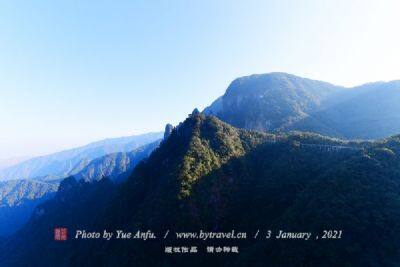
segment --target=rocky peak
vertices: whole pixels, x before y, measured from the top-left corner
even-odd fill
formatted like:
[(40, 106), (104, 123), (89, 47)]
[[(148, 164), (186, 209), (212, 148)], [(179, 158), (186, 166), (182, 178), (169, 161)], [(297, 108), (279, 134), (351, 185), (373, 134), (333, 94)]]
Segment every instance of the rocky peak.
[(172, 132), (173, 128), (174, 129), (173, 125), (172, 125), (168, 123), (165, 127), (164, 138), (163, 138), (164, 140), (168, 139), (168, 138)]

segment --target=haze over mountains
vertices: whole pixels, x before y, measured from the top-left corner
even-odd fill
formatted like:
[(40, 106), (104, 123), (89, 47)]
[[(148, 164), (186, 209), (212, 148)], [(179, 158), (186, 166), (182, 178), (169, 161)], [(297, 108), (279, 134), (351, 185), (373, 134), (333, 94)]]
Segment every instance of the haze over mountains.
[[(90, 146), (61, 160), (47, 159), (49, 163), (43, 164), (40, 160), (8, 172), (16, 177), (41, 177), (36, 192), (42, 194), (42, 185), (66, 174), (55, 196), (39, 205), (27, 223), (15, 234), (0, 242), (0, 266), (11, 266), (177, 266), (320, 266), (321, 260), (328, 266), (396, 266), (400, 260), (400, 177), (400, 81), (371, 83), (352, 88), (347, 88), (283, 73), (270, 73), (239, 78), (232, 82), (225, 94), (200, 113), (196, 110), (175, 128), (167, 124), (163, 142), (161, 133), (143, 142), (141, 146), (125, 151), (126, 141), (110, 145), (122, 151), (114, 153), (100, 145)], [(307, 243), (266, 240), (237, 241), (242, 253), (236, 256), (209, 257), (201, 253), (190, 257), (171, 257), (162, 252), (165, 245), (231, 245), (231, 240), (209, 241), (190, 240), (190, 244), (171, 238), (146, 242), (112, 240), (105, 243), (101, 240), (87, 242), (73, 239), (59, 243), (53, 241), (53, 227), (66, 226), (72, 234), (76, 229), (104, 230), (124, 229), (128, 231), (151, 230), (160, 235), (167, 229), (173, 231), (228, 231), (236, 229), (253, 233), (266, 227), (277, 230), (320, 232), (327, 229), (344, 231), (343, 239), (323, 241), (311, 240)], [(373, 141), (360, 141), (350, 139), (382, 139)], [(89, 160), (91, 154), (100, 155)], [(11, 187), (16, 183), (9, 181)]]
[[(278, 135), (237, 129), (211, 116), (207, 117), (201, 114), (194, 114), (173, 130), (168, 139), (161, 144), (146, 161), (139, 164), (125, 183), (117, 187), (107, 178), (91, 185), (71, 178), (64, 180), (56, 197), (51, 201), (39, 206), (36, 213), (21, 231), (2, 245), (0, 256), (0, 264), (7, 266), (24, 266), (29, 258), (29, 264), (41, 266), (99, 266), (250, 266), (319, 266), (322, 255), (326, 266), (395, 266), (399, 259), (400, 219), (398, 195), (400, 188), (400, 140), (398, 136), (379, 142), (356, 142), (342, 141), (313, 134), (295, 133)], [(77, 229), (126, 229), (130, 231), (151, 229), (160, 236), (167, 229), (173, 231), (228, 231), (238, 229), (252, 233), (263, 227), (278, 229), (319, 232), (325, 229), (342, 229), (345, 234), (338, 240), (280, 241), (263, 239), (233, 242), (240, 247), (241, 254), (217, 257), (201, 253), (185, 257), (172, 257), (162, 252), (165, 245), (197, 245), (200, 249), (209, 244), (221, 246), (231, 244), (233, 240), (214, 240), (206, 241), (191, 239), (190, 243), (172, 238), (149, 241), (132, 240), (90, 241), (70, 239), (66, 242), (54, 242), (52, 232), (54, 225), (63, 225), (73, 232)]]
[(83, 180), (87, 182), (98, 181), (104, 178), (108, 178), (114, 182), (119, 182), (123, 181), (128, 177), (135, 166), (142, 160), (148, 157), (160, 144), (161, 140), (157, 140), (157, 141), (150, 143), (129, 152), (120, 152), (116, 153), (108, 154), (104, 156), (93, 160), (84, 168), (78, 173), (72, 176), (77, 180)]
[(67, 176), (75, 174), (81, 171), (84, 167), (88, 165), (90, 161), (108, 154), (119, 152), (128, 152), (147, 144), (155, 141), (163, 137), (163, 132), (161, 132), (125, 137), (107, 139), (91, 143), (85, 146), (63, 151), (45, 156), (37, 157), (5, 169), (0, 171), (0, 180), (28, 179), (33, 178), (45, 180), (51, 180), (63, 178)]
[[(347, 88), (283, 73), (269, 73), (238, 78), (231, 83), (225, 94), (204, 110), (204, 114), (212, 114), (236, 127), (255, 130), (261, 130), (277, 132), (294, 130), (316, 132), (324, 135), (346, 139), (378, 139), (400, 133), (400, 81), (371, 83), (351, 88)], [(6, 180), (34, 178), (44, 180), (57, 179), (76, 174), (84, 169), (93, 159), (117, 152), (128, 152), (162, 138), (164, 133), (160, 132), (128, 137), (108, 139), (92, 143), (82, 147), (64, 151), (41, 157), (37, 157), (5, 169), (0, 170), (0, 180)]]
[(27, 157), (28, 156), (24, 157), (18, 157), (3, 159), (0, 160), (0, 170), (7, 168), (22, 162), (27, 160), (31, 157)]
[(316, 132), (324, 135), (347, 139), (377, 139), (382, 138), (400, 133), (400, 81), (382, 82), (371, 83), (351, 88), (337, 86), (324, 82), (307, 79), (284, 73), (271, 73), (238, 78), (230, 84), (225, 94), (203, 111), (207, 114), (212, 114), (225, 121), (237, 127), (256, 130), (279, 131), (287, 131), (294, 130)]
[(26, 180), (12, 180), (0, 182), (0, 236), (2, 237), (11, 235), (26, 223), (31, 215), (36, 206), (53, 197), (57, 191), (59, 184), (58, 182), (45, 182), (33, 180)]
[[(28, 173), (36, 173), (35, 166), (40, 163), (42, 167), (41, 171), (49, 171), (48, 175), (40, 178), (41, 180), (31, 178), (27, 179), (10, 180), (0, 181), (0, 236), (8, 236), (13, 233), (26, 223), (36, 206), (53, 197), (58, 188), (60, 181), (70, 175), (74, 175), (77, 180), (83, 180), (87, 182), (97, 181), (107, 177), (114, 182), (121, 182), (127, 178), (135, 165), (148, 156), (160, 144), (162, 133), (151, 133), (145, 135), (111, 139), (93, 143), (86, 146), (66, 151), (43, 157), (33, 159), (12, 168), (16, 174), (19, 170), (24, 170)], [(78, 167), (75, 167), (68, 171), (64, 169), (65, 173), (51, 173), (54, 169), (48, 167), (57, 162), (57, 166), (66, 166), (74, 161), (79, 162)], [(117, 152), (104, 155), (103, 154), (109, 151), (126, 151), (127, 152)], [(96, 155), (102, 155), (97, 158), (89, 160)], [(65, 158), (68, 163), (63, 162), (61, 158)], [(139, 146), (139, 147), (132, 150), (128, 149)], [(32, 168), (30, 172), (28, 168)]]

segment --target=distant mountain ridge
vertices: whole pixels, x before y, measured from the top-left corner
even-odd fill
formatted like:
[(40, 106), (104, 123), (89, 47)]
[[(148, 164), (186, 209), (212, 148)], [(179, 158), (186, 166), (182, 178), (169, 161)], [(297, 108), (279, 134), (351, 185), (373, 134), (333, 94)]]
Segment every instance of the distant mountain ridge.
[(79, 180), (83, 180), (89, 182), (98, 181), (106, 177), (115, 182), (120, 182), (124, 180), (128, 177), (135, 166), (142, 160), (148, 157), (160, 144), (161, 140), (156, 141), (136, 149), (129, 152), (123, 152), (108, 154), (102, 157), (93, 160), (85, 167), (78, 173), (74, 175), (75, 179)]
[[(398, 195), (400, 184), (398, 177), (400, 170), (400, 135), (375, 142), (344, 141), (310, 133), (287, 133), (275, 134), (237, 129), (211, 116), (193, 114), (172, 131), (167, 140), (160, 145), (146, 161), (142, 161), (135, 169), (127, 181), (118, 188), (106, 178), (92, 184), (70, 178), (64, 180), (57, 195), (53, 200), (40, 205), (28, 224), (16, 235), (5, 241), (0, 248), (0, 264), (7, 266), (102, 266), (320, 266), (323, 258), (325, 266), (397, 266), (399, 261), (400, 217)], [(119, 240), (85, 242), (71, 238), (64, 243), (54, 242), (52, 232), (54, 225), (64, 225), (72, 233), (77, 229), (89, 229), (100, 232), (104, 229), (125, 229), (131, 231), (150, 229), (162, 238), (144, 242), (134, 242)], [(174, 239), (173, 235), (163, 239), (166, 229), (172, 232), (193, 231), (227, 231), (239, 229), (251, 235), (250, 240), (188, 240)], [(172, 257), (164, 252), (164, 246), (197, 246), (202, 252), (207, 245), (224, 247), (233, 245), (240, 247), (240, 254), (216, 257), (208, 253), (199, 253), (184, 257)], [(309, 231), (314, 235), (309, 241), (253, 238), (253, 234), (263, 227), (262, 236), (270, 228), (275, 236), (279, 229), (294, 231)], [(334, 240), (317, 240), (316, 235), (327, 229), (343, 229), (343, 238)]]
[(21, 156), (23, 157), (18, 157), (3, 159), (0, 160), (0, 170), (7, 168), (22, 162), (27, 160), (31, 157), (25, 156)]
[(163, 132), (157, 132), (133, 136), (107, 139), (91, 143), (85, 146), (67, 150), (45, 156), (37, 157), (5, 169), (0, 170), (0, 181), (21, 179), (40, 178), (44, 180), (53, 180), (62, 178), (69, 175), (73, 175), (81, 171), (92, 160), (108, 154), (119, 152), (128, 152), (145, 145), (153, 142), (163, 137)]
[(58, 189), (58, 182), (46, 182), (31, 180), (12, 180), (0, 182), (0, 236), (7, 236), (13, 233), (29, 220), (29, 218), (36, 206), (53, 197)]
[[(52, 198), (58, 189), (59, 183), (66, 177), (60, 177), (53, 175), (47, 175), (40, 180), (34, 179), (24, 179), (0, 181), (0, 237), (8, 236), (12, 234), (27, 222), (36, 206)], [(111, 182), (119, 183), (123, 181), (128, 177), (135, 166), (142, 160), (148, 157), (153, 150), (157, 148), (162, 139), (157, 140), (127, 152), (117, 152), (105, 155), (89, 161), (88, 157), (83, 160), (84, 164), (79, 165), (70, 171), (67, 176), (73, 175), (75, 180), (81, 180), (87, 182), (93, 182), (108, 178)], [(116, 149), (128, 149), (132, 146), (132, 142), (131, 138), (124, 138), (114, 149), (112, 146), (115, 140), (107, 140), (91, 144), (86, 147), (97, 147), (100, 143), (105, 150), (112, 151)], [(133, 140), (137, 144), (147, 140), (143, 139), (138, 142), (138, 140)], [(156, 134), (156, 138), (162, 134)], [(109, 146), (106, 149), (104, 145)]]
[[(62, 181), (56, 197), (38, 206), (28, 223), (15, 235), (0, 242), (0, 265), (5, 266), (228, 266), (320, 266), (322, 258), (327, 266), (397, 266), (400, 261), (400, 204), (398, 194), (400, 190), (400, 135), (374, 141), (343, 140), (331, 137), (370, 139), (400, 133), (399, 81), (373, 83), (351, 88), (347, 88), (282, 73), (272, 73), (239, 78), (232, 83), (225, 94), (201, 113), (197, 109), (177, 127), (166, 126), (165, 140), (148, 150), (143, 147), (132, 153), (122, 152), (105, 155), (75, 168), (78, 172)], [(117, 240), (85, 242), (71, 238), (65, 242), (54, 242), (53, 228), (62, 225), (70, 232), (79, 229), (125, 229), (132, 231), (150, 229), (162, 237), (167, 229), (175, 232), (204, 230), (213, 232), (240, 229), (252, 234), (266, 226), (273, 230), (308, 231), (314, 234), (329, 229), (343, 230), (343, 239), (322, 241), (315, 238), (295, 246), (293, 242), (261, 238), (237, 242), (240, 248), (240, 255), (215, 257), (205, 253), (199, 253), (190, 257), (171, 257), (164, 252), (165, 246), (195, 245), (200, 248), (208, 245), (232, 245), (232, 240), (191, 240), (187, 244), (170, 237), (149, 242), (121, 242)], [(140, 158), (151, 155), (138, 164), (128, 176), (132, 156)], [(111, 180), (118, 181), (121, 177), (127, 181), (118, 185)]]
[(254, 130), (279, 131), (291, 131), (295, 130), (316, 132), (325, 135), (347, 139), (379, 139), (400, 133), (400, 85), (400, 81), (370, 83), (352, 88), (347, 88), (319, 81), (308, 79), (285, 73), (269, 73), (238, 78), (232, 82), (223, 96), (219, 98), (204, 110), (204, 114), (212, 114), (236, 127)]

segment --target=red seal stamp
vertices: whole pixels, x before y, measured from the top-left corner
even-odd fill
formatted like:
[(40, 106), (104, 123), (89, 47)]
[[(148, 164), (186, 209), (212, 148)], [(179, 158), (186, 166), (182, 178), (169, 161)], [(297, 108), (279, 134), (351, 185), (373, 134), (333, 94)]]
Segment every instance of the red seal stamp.
[(67, 240), (68, 232), (67, 228), (54, 228), (54, 240), (57, 241), (65, 241)]

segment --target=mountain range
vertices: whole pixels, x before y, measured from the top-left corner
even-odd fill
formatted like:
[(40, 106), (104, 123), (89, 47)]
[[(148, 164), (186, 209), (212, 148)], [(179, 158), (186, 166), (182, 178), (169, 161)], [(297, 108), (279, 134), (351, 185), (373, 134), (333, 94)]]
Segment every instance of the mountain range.
[(148, 157), (160, 144), (161, 140), (156, 141), (138, 148), (129, 152), (123, 152), (108, 154), (102, 157), (93, 160), (82, 170), (78, 173), (74, 175), (75, 179), (79, 180), (83, 180), (87, 182), (99, 181), (100, 180), (107, 177), (114, 182), (121, 182), (125, 180), (129, 175), (135, 166), (142, 160)]
[(155, 141), (163, 137), (163, 132), (161, 132), (125, 137), (107, 139), (91, 143), (85, 146), (63, 151), (45, 156), (37, 157), (28, 160), (0, 171), (0, 180), (28, 179), (33, 178), (44, 180), (54, 180), (78, 173), (90, 163), (93, 159), (101, 157), (108, 154), (119, 152), (128, 152)]
[[(3, 242), (0, 264), (4, 266), (27, 266), (27, 258), (30, 265), (45, 266), (178, 266), (319, 266), (322, 258), (326, 266), (396, 266), (400, 258), (400, 205), (398, 193), (400, 189), (400, 137), (396, 136), (376, 142), (344, 141), (310, 133), (290, 133), (274, 134), (238, 129), (220, 121), (215, 117), (199, 114), (191, 116), (173, 130), (170, 136), (148, 158), (137, 166), (127, 181), (118, 187), (107, 178), (94, 183), (80, 182), (71, 177), (63, 181), (55, 198), (39, 206), (30, 220), (18, 234)], [(344, 238), (338, 240), (280, 241), (262, 238), (254, 240), (233, 241), (241, 250), (239, 255), (213, 257), (203, 253), (187, 257), (165, 255), (161, 250), (167, 245), (195, 245), (202, 249), (211, 244), (220, 246), (232, 244), (232, 240), (183, 240), (171, 238), (148, 241), (126, 240), (70, 240), (59, 243), (53, 241), (53, 228), (60, 225), (66, 227), (73, 233), (78, 229), (89, 229), (93, 231), (104, 229), (125, 229), (131, 231), (150, 229), (160, 236), (167, 229), (173, 232), (198, 231), (227, 231), (234, 229), (254, 234), (259, 229), (320, 232), (327, 229), (342, 229)]]
[(31, 180), (12, 180), (8, 181), (0, 182), (0, 236), (8, 236), (12, 234), (26, 223), (36, 207), (36, 206), (53, 197), (57, 191), (59, 183), (55, 182), (46, 182)]
[(11, 158), (3, 159), (0, 160), (0, 170), (3, 169), (7, 168), (22, 162), (27, 160), (30, 158), (26, 156), (21, 156), (23, 157), (15, 157)]
[[(60, 181), (67, 177), (63, 177), (57, 180), (48, 180), (26, 179), (0, 181), (0, 236), (9, 236), (22, 227), (28, 220), (36, 206), (53, 197), (58, 188)], [(143, 159), (149, 156), (152, 151), (158, 146), (161, 140), (157, 140), (128, 152), (121, 152), (104, 155), (89, 162), (84, 168), (74, 175), (77, 180), (83, 180), (87, 182), (91, 182), (100, 180), (106, 177), (117, 183), (124, 181), (129, 175), (135, 165)], [(108, 141), (106, 146), (111, 148), (111, 142)], [(79, 148), (82, 152), (80, 155), (84, 154), (84, 148)], [(157, 133), (156, 137), (161, 136)], [(151, 137), (148, 141), (152, 141)]]
[(254, 75), (238, 78), (231, 83), (225, 94), (204, 110), (204, 114), (212, 114), (236, 127), (254, 130), (278, 131), (307, 131), (319, 133), (324, 135), (346, 139), (379, 139), (400, 133), (400, 85), (400, 81), (382, 82), (371, 83), (351, 88), (337, 86), (324, 82), (308, 79), (285, 73), (271, 73), (267, 74)]
[[(322, 266), (361, 266), (397, 266), (400, 261), (400, 119), (400, 82), (378, 82), (351, 88), (347, 88), (283, 73), (270, 73), (239, 78), (232, 82), (225, 94), (200, 113), (197, 109), (175, 128), (167, 124), (163, 142), (154, 140), (130, 153), (120, 152), (103, 155), (87, 163), (77, 172), (65, 172), (69, 176), (62, 180), (54, 196), (38, 205), (27, 223), (13, 235), (0, 240), (0, 266)], [(90, 231), (123, 230), (131, 232), (152, 230), (158, 238), (151, 240), (78, 240), (73, 238), (75, 231), (83, 229)], [(234, 230), (248, 233), (249, 238), (244, 240), (220, 239), (203, 240), (194, 238), (187, 240), (176, 238), (175, 232), (199, 232), (227, 232)], [(312, 232), (311, 240), (280, 240), (266, 238), (269, 229), (275, 237), (280, 231), (295, 232)], [(166, 246), (197, 246), (201, 252), (193, 255), (164, 254)], [(237, 254), (211, 255), (203, 252), (210, 245), (217, 247), (237, 245), (241, 251)], [(54, 231), (56, 227), (68, 228), (69, 238), (66, 242), (54, 242)], [(341, 231), (341, 238), (326, 240), (317, 239), (325, 231)]]

